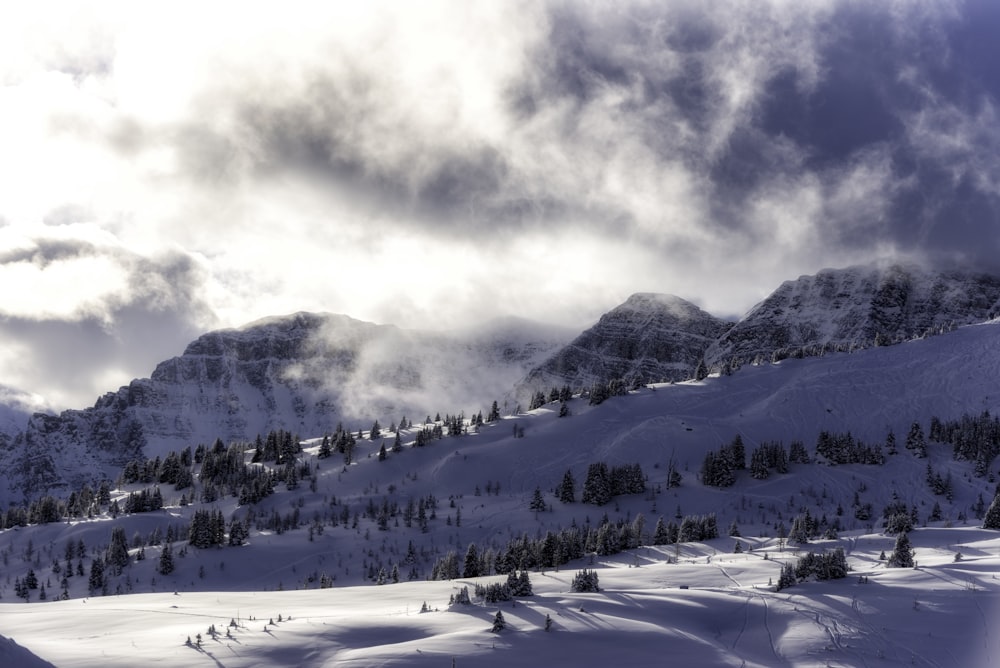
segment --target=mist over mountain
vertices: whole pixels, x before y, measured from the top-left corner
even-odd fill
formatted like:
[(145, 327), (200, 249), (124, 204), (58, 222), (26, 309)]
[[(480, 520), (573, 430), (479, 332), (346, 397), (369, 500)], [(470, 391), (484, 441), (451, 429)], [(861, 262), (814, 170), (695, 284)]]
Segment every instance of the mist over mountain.
[(91, 408), (65, 411), (58, 415), (36, 413), (24, 425), (14, 420), (0, 443), (3, 475), (14, 493), (27, 495), (111, 474), (132, 458), (201, 443), (247, 441), (277, 428), (305, 435), (330, 433), (339, 422), (355, 430), (370, 427), (373, 420), (421, 419), (445, 408), (472, 414), (486, 409), (531, 368), (570, 337), (563, 329), (512, 319), (486, 323), (454, 333), (409, 330), (359, 321), (343, 315), (299, 313), (288, 316), (268, 318), (241, 328), (209, 332), (189, 344), (183, 354), (158, 364), (149, 378), (141, 378), (99, 398)]
[(208, 332), (189, 344), (183, 354), (160, 363), (151, 373), (99, 398), (90, 408), (26, 417), (24, 401), (6, 408), (0, 428), (0, 461), (7, 498), (27, 498), (113, 474), (131, 459), (158, 455), (198, 443), (246, 441), (277, 429), (313, 436), (331, 433), (339, 423), (356, 432), (381, 419), (384, 427), (405, 417), (416, 421), (447, 411), (471, 417), (498, 401), (503, 415), (528, 407), (531, 393), (568, 385), (575, 394), (618, 378), (627, 387), (685, 380), (712, 372), (731, 372), (743, 365), (885, 345), (948, 331), (960, 325), (986, 321), (1000, 312), (1000, 279), (987, 275), (896, 264), (828, 270), (786, 282), (734, 324), (720, 319), (677, 296), (637, 293), (571, 340), (569, 331), (514, 318), (480, 321), (453, 332), (417, 331), (359, 321), (344, 315), (300, 313), (258, 321), (241, 328)]
[[(1000, 436), (998, 321), (957, 327), (957, 321), (989, 317), (993, 282), (985, 277), (907, 273), (900, 289), (900, 274), (848, 269), (790, 281), (735, 326), (673, 296), (636, 294), (566, 346), (565, 332), (516, 320), (480, 322), (459, 332), (414, 332), (335, 315), (299, 313), (205, 334), (151, 374), (99, 399), (93, 407), (54, 415), (39, 413), (0, 446), (5, 482), (0, 547), (11, 577), (0, 585), (11, 660), (72, 661), (98, 644), (115, 652), (110, 665), (133, 665), (136, 650), (178, 666), (238, 641), (240, 665), (257, 665), (262, 655), (300, 665), (305, 635), (340, 653), (347, 647), (367, 665), (390, 652), (401, 666), (424, 663), (413, 642), (457, 656), (465, 646), (496, 653), (482, 638), (499, 606), (510, 621), (494, 645), (528, 662), (541, 635), (555, 665), (589, 665), (568, 650), (582, 637), (612, 646), (634, 636), (625, 655), (636, 665), (650, 664), (662, 638), (683, 628), (677, 649), (691, 665), (813, 664), (816, 656), (855, 666), (857, 657), (886, 657), (886, 665), (909, 664), (915, 646), (936, 665), (987, 666), (996, 655), (989, 620), (1000, 594), (995, 582), (1000, 502), (994, 499)], [(438, 404), (400, 426), (392, 411), (436, 398), (468, 406), (576, 349), (575, 380), (593, 386), (525, 412), (511, 404), (480, 419), (472, 407), (463, 417)], [(80, 619), (81, 599), (117, 627), (130, 622), (143, 641), (131, 648), (121, 632), (55, 651), (26, 616), (59, 614), (60, 625), (95, 626)], [(763, 334), (755, 349), (763, 359), (705, 376), (705, 351), (742, 324)], [(795, 355), (745, 322), (839, 324), (811, 337), (823, 350)], [(696, 380), (645, 384), (623, 395), (593, 400), (603, 374), (693, 372)], [(873, 334), (893, 337), (845, 347), (829, 343)], [(828, 315), (830, 293), (852, 317)], [(337, 605), (346, 620), (329, 623), (326, 615)], [(390, 614), (410, 630), (383, 625)], [(894, 311), (878, 295), (896, 294)], [(327, 438), (333, 419), (346, 425)], [(510, 588), (527, 579), (533, 590)], [(704, 616), (689, 615), (695, 600)]]

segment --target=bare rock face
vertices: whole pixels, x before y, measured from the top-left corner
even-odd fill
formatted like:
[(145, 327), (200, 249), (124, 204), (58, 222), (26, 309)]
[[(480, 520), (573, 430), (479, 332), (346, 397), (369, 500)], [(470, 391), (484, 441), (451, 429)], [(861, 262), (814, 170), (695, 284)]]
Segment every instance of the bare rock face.
[(692, 377), (708, 346), (730, 328), (731, 324), (707, 313), (688, 301), (671, 295), (641, 293), (633, 295), (624, 303), (601, 317), (597, 323), (528, 374), (519, 387), (519, 396), (526, 391), (546, 390), (567, 384), (576, 390), (589, 387), (594, 383), (620, 378), (629, 385), (687, 379)]
[(716, 369), (748, 363), (758, 363), (791, 356), (812, 355), (895, 343), (948, 330), (960, 325), (986, 321), (1000, 312), (1000, 277), (960, 272), (935, 272), (912, 265), (895, 264), (887, 267), (867, 266), (825, 271), (786, 282), (710, 346), (706, 352), (706, 363)]
[(220, 438), (224, 441), (249, 440), (276, 428), (311, 436), (331, 432), (340, 421), (350, 427), (368, 429), (376, 418), (387, 425), (403, 416), (420, 420), (427, 414), (481, 410), (506, 392), (528, 370), (570, 337), (563, 331), (520, 321), (489, 322), (478, 329), (459, 333), (421, 332), (363, 322), (341, 315), (302, 313), (263, 320), (242, 328), (209, 332), (188, 345), (183, 354), (159, 364), (149, 378), (138, 379), (98, 399), (92, 408), (63, 411), (59, 416), (36, 413), (21, 431), (0, 438), (0, 499), (30, 497), (69, 486), (75, 487), (116, 472), (131, 459), (161, 455)]

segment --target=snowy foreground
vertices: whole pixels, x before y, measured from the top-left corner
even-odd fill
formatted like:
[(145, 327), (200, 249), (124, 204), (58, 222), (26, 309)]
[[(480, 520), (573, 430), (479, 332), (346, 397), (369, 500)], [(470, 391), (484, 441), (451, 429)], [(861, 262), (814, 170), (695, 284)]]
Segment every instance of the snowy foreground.
[[(281, 592), (214, 592), (143, 594), (0, 606), (0, 626), (7, 641), (0, 640), (0, 665), (7, 666), (443, 666), (655, 666), (992, 666), (1000, 664), (1000, 643), (994, 631), (1000, 618), (1000, 540), (995, 533), (972, 528), (929, 528), (911, 533), (919, 562), (916, 569), (886, 569), (877, 557), (893, 540), (879, 535), (840, 538), (854, 570), (846, 580), (803, 583), (775, 593), (767, 581), (776, 581), (781, 562), (795, 554), (763, 546), (744, 554), (716, 552), (728, 539), (673, 548), (643, 548), (594, 564), (600, 576), (601, 593), (569, 593), (574, 568), (531, 574), (535, 596), (499, 604), (508, 625), (502, 633), (489, 632), (498, 605), (447, 605), (450, 596), (475, 579)], [(550, 631), (544, 631), (546, 614), (554, 620)], [(214, 623), (218, 636), (207, 634)]]

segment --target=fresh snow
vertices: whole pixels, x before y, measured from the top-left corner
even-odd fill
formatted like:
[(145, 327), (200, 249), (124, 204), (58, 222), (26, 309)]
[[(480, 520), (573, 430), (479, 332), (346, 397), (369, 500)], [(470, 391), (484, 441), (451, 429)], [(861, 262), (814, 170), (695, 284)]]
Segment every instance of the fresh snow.
[[(643, 548), (597, 565), (603, 592), (576, 595), (568, 590), (574, 569), (531, 574), (535, 596), (495, 605), (448, 606), (449, 596), (475, 579), (283, 592), (186, 592), (132, 595), (1, 606), (0, 621), (5, 634), (30, 648), (39, 658), (61, 667), (158, 665), (163, 666), (451, 666), (543, 665), (548, 666), (657, 666), (665, 664), (693, 666), (991, 666), (1000, 661), (1000, 644), (994, 631), (1000, 610), (1000, 588), (994, 575), (1000, 566), (996, 533), (972, 529), (914, 531), (914, 541), (921, 557), (918, 569), (886, 570), (876, 559), (887, 539), (864, 535), (846, 541), (854, 571), (846, 580), (801, 584), (775, 593), (767, 585), (791, 553), (724, 554), (707, 545), (682, 545), (679, 564), (663, 563), (674, 549)], [(955, 565), (950, 549), (935, 547), (937, 541), (961, 543), (968, 557)], [(503, 611), (508, 627), (496, 635), (489, 631), (497, 608)], [(552, 630), (544, 631), (545, 615), (552, 617)], [(213, 638), (206, 631), (214, 624), (219, 633)], [(431, 611), (419, 612), (425, 601)]]
[[(477, 434), (440, 440), (377, 460), (378, 442), (359, 441), (355, 463), (345, 468), (338, 456), (321, 462), (315, 493), (304, 480), (298, 490), (279, 492), (257, 505), (261, 516), (300, 508), (302, 526), (279, 535), (253, 529), (247, 546), (179, 552), (185, 541), (173, 544), (177, 571), (161, 578), (154, 570), (160, 548), (146, 546), (146, 558), (112, 581), (110, 597), (88, 597), (85, 576), (71, 578), (68, 601), (17, 603), (12, 584), (32, 567), (54, 600), (60, 588), (50, 566), (68, 540), (85, 540), (89, 553), (107, 543), (115, 522), (131, 536), (186, 523), (196, 508), (219, 508), (227, 518), (238, 509), (234, 498), (179, 508), (180, 493), (163, 486), (168, 507), (161, 512), (32, 526), (0, 532), (5, 577), (0, 583), (0, 634), (17, 645), (0, 640), (0, 665), (32, 665), (21, 649), (57, 666), (206, 665), (355, 665), (589, 665), (824, 666), (987, 666), (1000, 664), (1000, 649), (992, 632), (1000, 615), (1000, 532), (981, 530), (970, 508), (980, 494), (989, 502), (997, 485), (971, 475), (972, 464), (952, 460), (950, 447), (931, 443), (929, 460), (917, 459), (901, 447), (910, 422), (998, 410), (998, 323), (989, 323), (891, 347), (744, 368), (731, 376), (650, 388), (591, 407), (579, 398), (568, 402), (573, 415), (558, 419), (558, 403), (486, 426)], [(449, 549), (463, 556), (467, 543), (500, 545), (523, 531), (534, 537), (555, 528), (644, 515), (649, 533), (659, 515), (672, 520), (677, 509), (686, 514), (717, 513), (720, 535), (735, 518), (751, 553), (733, 554), (734, 538), (639, 550), (570, 564), (557, 571), (530, 573), (536, 596), (501, 605), (509, 628), (499, 634), (488, 633), (496, 606), (448, 606), (449, 596), (472, 580), (368, 585), (363, 564), (399, 562), (409, 540), (428, 555), (420, 564), (422, 578)], [(742, 435), (748, 453), (761, 441), (803, 439), (811, 455), (819, 430), (850, 431), (864, 440), (880, 441), (893, 428), (901, 449), (884, 466), (793, 464), (790, 473), (758, 481), (741, 472), (733, 488), (704, 488), (694, 477), (705, 453)], [(832, 518), (838, 502), (845, 507), (842, 537), (797, 548), (799, 552), (842, 546), (853, 570), (845, 581), (803, 583), (775, 593), (768, 585), (795, 551), (774, 538), (779, 515), (787, 527), (803, 507)], [(612, 465), (640, 462), (654, 489), (673, 459), (684, 475), (681, 488), (617, 498), (604, 507), (556, 502), (551, 491), (568, 468), (575, 473), (578, 497), (588, 463), (602, 460)], [(328, 509), (332, 498), (358, 512), (370, 500), (419, 498), (432, 492), (440, 502), (428, 533), (397, 526), (381, 533), (369, 519), (357, 527), (329, 526), (309, 540), (306, 526)], [(886, 569), (878, 554), (891, 551), (895, 539), (854, 518), (848, 504), (858, 491), (879, 512), (894, 496), (919, 508), (922, 524), (937, 500), (946, 519), (911, 532), (918, 569)], [(927, 462), (957, 483), (953, 502), (932, 495), (923, 479)], [(571, 576), (584, 567), (597, 568), (603, 592), (570, 594)], [(553, 510), (534, 514), (527, 506), (537, 486)], [(317, 589), (317, 573), (336, 577), (333, 589)], [(241, 626), (226, 640), (226, 625), (237, 616)], [(304, 458), (311, 462), (319, 442), (309, 440)], [(552, 631), (543, 631), (546, 613), (555, 621)], [(184, 645), (202, 633), (202, 648)], [(208, 638), (208, 625), (215, 624), (221, 637)], [(497, 483), (500, 494), (486, 494), (486, 485)], [(383, 427), (400, 416), (378, 416)], [(461, 510), (461, 527), (447, 523)]]

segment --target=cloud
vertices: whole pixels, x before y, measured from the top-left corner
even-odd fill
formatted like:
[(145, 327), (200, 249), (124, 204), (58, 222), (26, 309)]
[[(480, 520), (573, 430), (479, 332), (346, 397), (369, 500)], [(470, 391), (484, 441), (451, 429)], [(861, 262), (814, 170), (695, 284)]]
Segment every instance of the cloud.
[(136, 368), (173, 355), (202, 328), (213, 324), (213, 316), (200, 295), (204, 278), (200, 266), (191, 256), (178, 252), (165, 252), (152, 257), (139, 256), (118, 245), (105, 233), (88, 226), (72, 225), (46, 229), (50, 236), (27, 236), (10, 227), (0, 229), (0, 284), (6, 287), (0, 310), (0, 335), (6, 343), (0, 361), (6, 383), (14, 388), (46, 388), (41, 402), (57, 407), (78, 406), (134, 378)]
[[(50, 323), (66, 346), (79, 327), (85, 340), (115, 342), (122, 355), (96, 354), (87, 374), (96, 379), (105, 367), (144, 376), (156, 361), (122, 332), (154, 323), (179, 353), (185, 334), (213, 323), (227, 326), (298, 310), (332, 311), (406, 326), (441, 327), (503, 313), (555, 319), (582, 327), (635, 291), (670, 291), (726, 317), (743, 312), (787, 277), (900, 252), (995, 267), (1000, 174), (996, 112), (1000, 90), (1000, 55), (994, 39), (1000, 12), (983, 1), (866, 4), (849, 1), (676, 2), (367, 3), (363, 4), (178, 3), (157, 8), (126, 3), (32, 5), (9, 13), (0, 29), (0, 139), (2, 311), (9, 336), (29, 336), (28, 323)], [(46, 397), (52, 393), (20, 371), (11, 376)], [(31, 353), (41, 344), (11, 339)]]

